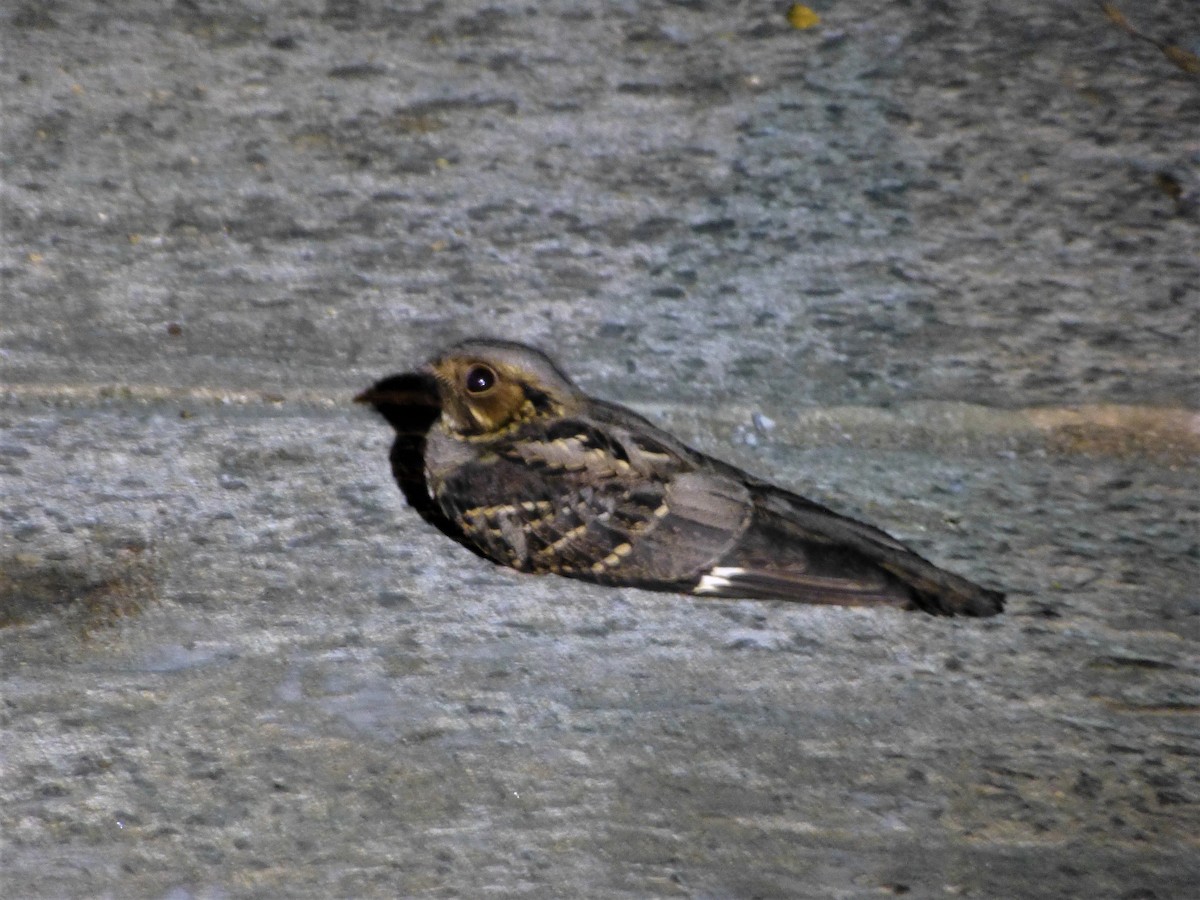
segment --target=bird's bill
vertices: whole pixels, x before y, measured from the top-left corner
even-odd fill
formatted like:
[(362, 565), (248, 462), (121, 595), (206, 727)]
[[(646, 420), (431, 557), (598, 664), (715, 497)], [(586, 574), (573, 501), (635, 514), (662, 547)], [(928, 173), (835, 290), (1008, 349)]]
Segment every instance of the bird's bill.
[(424, 371), (418, 371), (393, 375), (383, 379), (354, 397), (354, 402), (372, 405), (376, 407), (388, 406), (403, 407), (420, 406), (436, 408), (440, 406), (436, 385), (432, 375)]

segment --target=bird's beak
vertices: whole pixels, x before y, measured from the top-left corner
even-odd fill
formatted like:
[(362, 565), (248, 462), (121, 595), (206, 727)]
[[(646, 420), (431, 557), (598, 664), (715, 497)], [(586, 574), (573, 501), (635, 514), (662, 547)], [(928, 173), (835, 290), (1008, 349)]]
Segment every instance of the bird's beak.
[(373, 405), (378, 408), (384, 406), (394, 406), (409, 407), (413, 406), (438, 407), (439, 403), (435, 378), (426, 366), (421, 370), (389, 376), (354, 397), (354, 402)]

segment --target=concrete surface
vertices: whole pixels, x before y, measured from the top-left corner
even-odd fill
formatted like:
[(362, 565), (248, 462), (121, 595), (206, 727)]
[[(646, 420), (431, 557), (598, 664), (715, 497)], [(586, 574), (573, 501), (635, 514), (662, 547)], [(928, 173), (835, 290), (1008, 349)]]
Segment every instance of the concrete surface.
[[(9, 898), (444, 897), (1183, 897), (1200, 877), (1200, 365), (1200, 82), (1086, 3), (823, 4), (817, 29), (789, 29), (782, 4), (658, 3), (61, 3), (0, 10), (4, 234), (0, 307), (0, 893)], [(454, 546), (406, 511), (386, 469), (387, 426), (347, 401), (358, 388), (475, 332), (539, 342), (592, 392), (631, 403), (703, 449), (890, 529), (951, 568), (1012, 592), (1007, 615), (984, 622), (617, 591), (500, 571)], [(1200, 6), (1163, 0), (1125, 8), (1143, 31), (1191, 48), (1200, 40)]]

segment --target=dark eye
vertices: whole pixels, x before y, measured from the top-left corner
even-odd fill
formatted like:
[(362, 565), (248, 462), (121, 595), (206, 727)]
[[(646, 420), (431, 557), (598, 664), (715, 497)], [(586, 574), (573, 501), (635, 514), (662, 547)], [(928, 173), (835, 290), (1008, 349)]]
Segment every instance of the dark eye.
[(490, 367), (483, 365), (474, 365), (467, 373), (465, 382), (468, 393), (475, 394), (481, 394), (487, 392), (496, 384), (496, 374)]

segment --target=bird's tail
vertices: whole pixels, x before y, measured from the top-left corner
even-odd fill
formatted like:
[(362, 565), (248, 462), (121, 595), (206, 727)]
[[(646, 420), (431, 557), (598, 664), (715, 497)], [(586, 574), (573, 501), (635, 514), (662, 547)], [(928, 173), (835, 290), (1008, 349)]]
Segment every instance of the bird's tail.
[(764, 484), (756, 487), (756, 498), (762, 506), (801, 529), (810, 540), (826, 541), (851, 550), (870, 561), (909, 588), (913, 607), (935, 615), (985, 617), (998, 614), (1004, 610), (1004, 593), (981, 586), (934, 565), (907, 546), (881, 530), (841, 515), (795, 494)]

